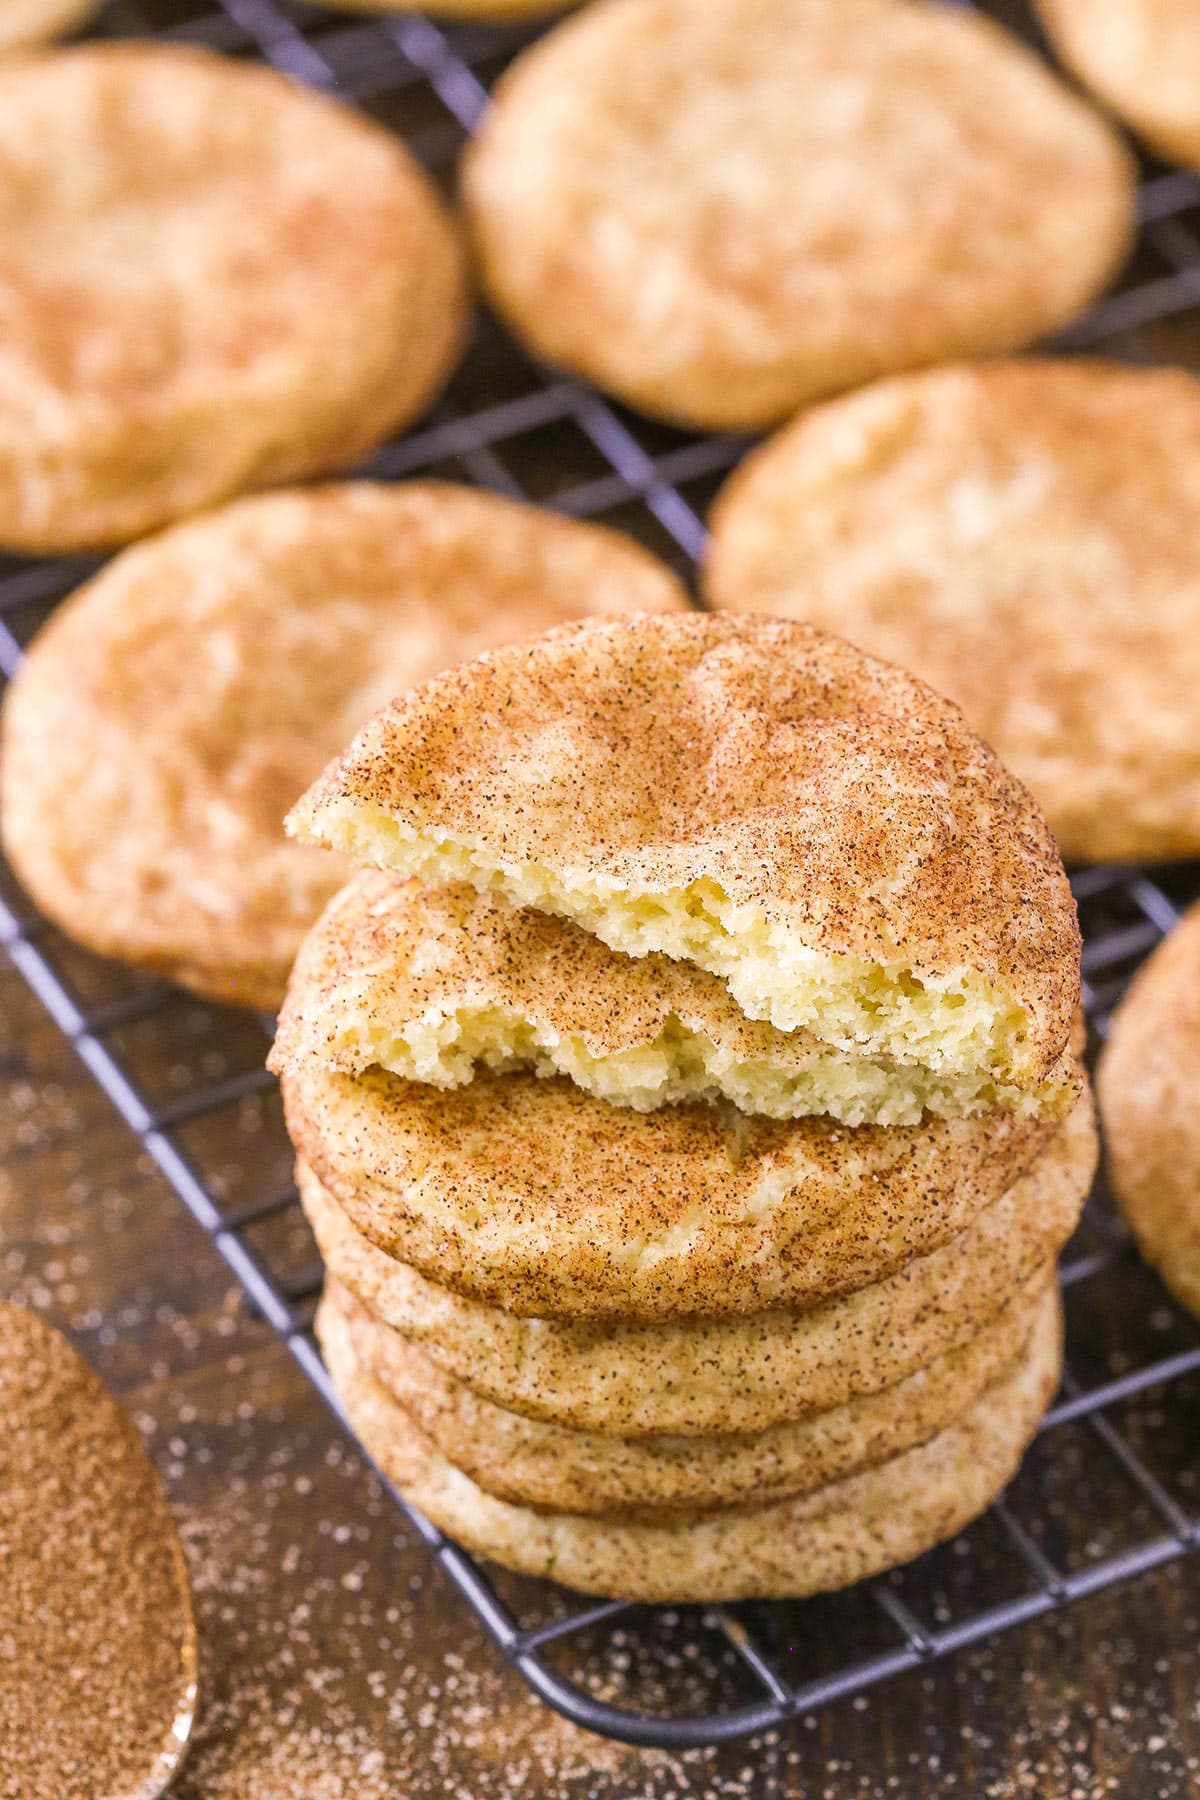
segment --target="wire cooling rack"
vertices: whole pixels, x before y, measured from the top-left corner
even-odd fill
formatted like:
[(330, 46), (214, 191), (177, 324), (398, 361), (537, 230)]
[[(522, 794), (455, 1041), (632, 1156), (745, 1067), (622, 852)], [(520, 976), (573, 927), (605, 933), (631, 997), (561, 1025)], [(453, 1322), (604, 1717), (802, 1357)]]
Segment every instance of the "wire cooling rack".
[[(1008, 1495), (955, 1541), (893, 1574), (817, 1600), (698, 1609), (584, 1603), (552, 1585), (513, 1577), (475, 1562), (396, 1498), (439, 1563), (531, 1687), (578, 1724), (637, 1744), (684, 1747), (765, 1730), (1196, 1550), (1200, 1528), (1200, 1333), (1135, 1257), (1101, 1188), (1064, 1258), (1069, 1344), (1065, 1385)], [(273, 1083), (263, 1068), (264, 1022), (221, 1011), (80, 952), (29, 910), (11, 882), (0, 888), (0, 941), (94, 1077), (318, 1390), (338, 1409), (310, 1330), (320, 1269), (290, 1181), (290, 1156)], [(446, 397), (420, 428), (373, 456), (362, 471), (381, 477), (445, 475), (625, 527), (688, 575), (703, 542), (707, 499), (744, 446), (736, 436), (690, 436), (637, 419), (578, 383), (539, 369), (486, 319)], [(531, 32), (439, 28), (420, 17), (365, 20), (267, 0), (115, 0), (98, 31), (192, 41), (265, 59), (293, 77), (339, 93), (393, 127), (446, 185), (495, 75)], [(1120, 286), (1058, 344), (1138, 361), (1200, 362), (1200, 179), (1148, 164), (1140, 190), (1140, 246)], [(1132, 970), (1200, 892), (1200, 866), (1158, 870), (1089, 869), (1075, 880), (1085, 933), (1086, 998), (1094, 1045)], [(0, 560), (0, 671), (9, 676), (42, 618), (94, 566), (86, 560), (40, 561)], [(1032, 39), (1030, 21), (1018, 6), (987, 7)]]

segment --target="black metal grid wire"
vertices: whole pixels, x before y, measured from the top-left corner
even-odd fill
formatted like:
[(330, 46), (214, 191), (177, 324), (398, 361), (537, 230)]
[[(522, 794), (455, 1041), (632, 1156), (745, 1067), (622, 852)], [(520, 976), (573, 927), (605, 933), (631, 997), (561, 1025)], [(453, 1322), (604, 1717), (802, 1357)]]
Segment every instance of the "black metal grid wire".
[[(481, 1566), (396, 1498), (434, 1557), (532, 1688), (577, 1724), (637, 1744), (680, 1747), (762, 1732), (1196, 1550), (1200, 1535), (1200, 1491), (1193, 1460), (1200, 1415), (1200, 1333), (1139, 1264), (1102, 1191), (1093, 1198), (1061, 1271), (1068, 1305), (1068, 1374), (1023, 1469), (1003, 1500), (952, 1546), (846, 1593), (799, 1603), (684, 1609), (591, 1602)], [(12, 884), (0, 892), (0, 942), (76, 1052), (316, 1388), (340, 1412), (310, 1330), (320, 1269), (286, 1173), (286, 1141), (262, 1063), (263, 1027), (83, 955), (30, 913)], [(624, 526), (688, 574), (703, 543), (706, 500), (744, 447), (737, 437), (680, 434), (635, 418), (575, 381), (538, 368), (486, 320), (446, 397), (420, 427), (370, 458), (363, 472), (386, 478), (438, 473)], [(152, 35), (264, 58), (289, 75), (350, 98), (400, 131), (416, 154), (447, 184), (458, 152), (477, 121), (491, 78), (531, 32), (480, 28), (440, 29), (422, 17), (363, 19), (270, 0), (116, 0), (97, 28), (111, 35)], [(1140, 191), (1140, 247), (1119, 288), (1058, 341), (1061, 349), (1200, 364), (1200, 178), (1148, 165)], [(1200, 868), (1085, 870), (1075, 881), (1085, 932), (1085, 996), (1095, 1043), (1133, 969), (1200, 892)], [(0, 671), (10, 676), (41, 618), (95, 565), (74, 560), (0, 560)], [(985, 7), (1035, 39), (1019, 5)], [(248, 1168), (229, 1155), (248, 1110)], [(161, 1034), (179, 1053), (164, 1066)], [(138, 1034), (159, 1033), (149, 1057)]]

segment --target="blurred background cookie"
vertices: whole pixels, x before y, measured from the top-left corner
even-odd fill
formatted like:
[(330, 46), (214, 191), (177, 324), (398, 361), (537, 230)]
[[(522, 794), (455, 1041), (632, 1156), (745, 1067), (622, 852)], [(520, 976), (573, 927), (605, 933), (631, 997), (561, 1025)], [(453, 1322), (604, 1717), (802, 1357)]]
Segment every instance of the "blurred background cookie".
[(1088, 88), (1166, 158), (1191, 163), (1200, 162), (1200, 14), (1192, 0), (1035, 0), (1035, 9), (1057, 54)]
[(1028, 343), (1072, 317), (1108, 282), (1125, 255), (1133, 225), (1133, 162), (1108, 126), (994, 23), (950, 7), (864, 0), (599, 0), (521, 56), (501, 80), (465, 161), (464, 192), (486, 291), (501, 313), (533, 349), (651, 414), (702, 426), (762, 427), (813, 399), (891, 371)]
[(346, 465), (421, 411), (449, 372), (464, 336), (469, 304), (458, 240), (431, 185), (397, 139), (365, 119), (269, 70), (176, 45), (90, 45), (0, 65), (0, 544), (28, 551), (114, 545), (236, 492)]
[(102, 0), (3, 0), (0, 4), (0, 52), (41, 44), (70, 32), (87, 21), (99, 8)]
[(1094, 362), (1028, 360), (957, 368), (895, 379), (805, 414), (752, 456), (728, 482), (713, 508), (704, 587), (713, 606), (810, 620), (916, 672), (963, 706), (971, 722), (1040, 801), (1067, 860), (1160, 859), (1200, 853), (1200, 382), (1184, 371), (1136, 369)]
[(147, 965), (215, 997), (267, 1009), (279, 1001), (299, 939), (347, 874), (340, 860), (284, 839), (282, 821), (289, 806), (367, 715), (404, 686), (480, 650), (583, 614), (684, 608), (686, 597), (670, 573), (643, 549), (618, 535), (465, 488), (428, 484), (395, 487), (362, 483), (247, 499), (127, 551), (58, 610), (32, 647), (7, 695), (3, 719), (0, 795), (6, 851), (36, 901), (66, 931), (100, 952)]
[(1190, 911), (1140, 969), (1112, 1021), (1110, 1037), (1097, 1074), (1111, 1187), (1142, 1252), (1180, 1302), (1200, 1318), (1200, 936), (1200, 910)]
[(337, 10), (384, 14), (418, 11), (438, 19), (489, 22), (513, 22), (529, 20), (565, 10), (574, 5), (580, 4), (580, 0), (433, 0), (428, 6), (420, 0), (322, 0), (322, 4)]

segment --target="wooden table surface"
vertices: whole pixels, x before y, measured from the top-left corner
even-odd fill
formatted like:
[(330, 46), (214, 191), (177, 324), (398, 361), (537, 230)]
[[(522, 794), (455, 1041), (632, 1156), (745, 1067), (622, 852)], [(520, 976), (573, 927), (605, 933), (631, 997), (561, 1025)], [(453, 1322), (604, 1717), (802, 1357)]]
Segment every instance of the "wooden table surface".
[(0, 1048), (7, 1078), (0, 1094), (0, 1295), (33, 1307), (64, 1329), (127, 1402), (161, 1470), (184, 1534), (202, 1621), (203, 1703), (192, 1755), (178, 1790), (182, 1800), (376, 1800), (376, 1796), (712, 1796), (1038, 1795), (1054, 1800), (1112, 1795), (1158, 1800), (1200, 1793), (1200, 1602), (1196, 1561), (1178, 1562), (945, 1663), (902, 1677), (760, 1742), (673, 1756), (610, 1745), (561, 1722), (523, 1689), (360, 1465), (350, 1444), (268, 1331), (250, 1318), (227, 1272), (12, 967), (0, 961)]

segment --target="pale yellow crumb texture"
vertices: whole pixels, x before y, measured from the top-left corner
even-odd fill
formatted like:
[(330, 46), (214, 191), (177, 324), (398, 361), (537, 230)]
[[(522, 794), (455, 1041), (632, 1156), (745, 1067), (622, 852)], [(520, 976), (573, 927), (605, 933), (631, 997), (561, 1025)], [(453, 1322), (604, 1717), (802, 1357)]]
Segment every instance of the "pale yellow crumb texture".
[(666, 954), (721, 977), (742, 1012), (786, 1032), (805, 1028), (834, 1050), (1028, 1087), (1045, 1079), (1064, 1049), (1078, 995), (1079, 941), (1075, 910), (1061, 862), (1037, 806), (967, 728), (957, 709), (908, 676), (808, 627), (774, 620), (690, 615), (578, 626), (478, 659), (426, 684), (376, 715), (291, 813), (289, 828), (297, 835), (436, 885), (461, 882), (570, 919), (625, 955)]

